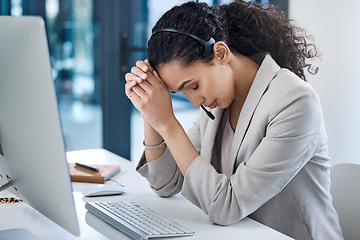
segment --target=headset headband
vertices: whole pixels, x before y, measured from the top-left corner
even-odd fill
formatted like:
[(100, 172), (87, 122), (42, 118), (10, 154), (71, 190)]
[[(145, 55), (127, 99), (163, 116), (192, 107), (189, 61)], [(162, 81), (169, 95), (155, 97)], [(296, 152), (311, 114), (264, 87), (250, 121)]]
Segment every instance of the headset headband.
[(196, 40), (204, 46), (204, 49), (203, 56), (206, 58), (210, 56), (212, 52), (213, 48), (213, 44), (215, 44), (215, 40), (211, 37), (208, 42), (190, 33), (183, 31), (175, 29), (169, 28), (163, 28), (165, 29), (160, 29), (153, 32), (152, 35), (152, 36), (158, 33), (163, 32), (171, 32), (181, 34), (192, 38)]

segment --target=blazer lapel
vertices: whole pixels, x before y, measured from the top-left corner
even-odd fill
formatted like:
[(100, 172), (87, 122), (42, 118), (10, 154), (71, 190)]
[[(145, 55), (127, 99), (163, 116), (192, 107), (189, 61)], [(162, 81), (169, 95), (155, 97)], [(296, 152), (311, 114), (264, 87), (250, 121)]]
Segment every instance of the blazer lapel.
[(280, 68), (276, 63), (271, 57), (270, 55), (267, 55), (263, 61), (254, 79), (253, 83), (251, 87), (240, 114), (238, 121), (230, 154), (230, 163), (233, 168), (241, 145), (247, 130), (251, 122), (251, 120), (257, 106), (271, 81), (276, 75)]

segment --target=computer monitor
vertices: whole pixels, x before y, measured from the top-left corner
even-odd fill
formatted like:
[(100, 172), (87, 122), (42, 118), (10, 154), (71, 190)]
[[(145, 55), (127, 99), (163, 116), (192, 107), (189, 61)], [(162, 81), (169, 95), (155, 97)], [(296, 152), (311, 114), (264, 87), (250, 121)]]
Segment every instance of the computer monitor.
[(75, 208), (61, 127), (54, 84), (52, 79), (47, 40), (44, 21), (39, 17), (22, 17), (0, 16), (0, 146), (0, 185), (4, 188), (9, 185), (7, 189), (44, 215), (74, 235), (79, 235), (79, 228)]

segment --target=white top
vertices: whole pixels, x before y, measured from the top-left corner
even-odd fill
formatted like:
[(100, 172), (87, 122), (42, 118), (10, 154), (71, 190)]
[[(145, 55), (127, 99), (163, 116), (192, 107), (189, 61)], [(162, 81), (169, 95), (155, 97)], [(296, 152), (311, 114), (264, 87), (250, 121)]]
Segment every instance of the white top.
[(227, 108), (224, 112), (221, 124), (223, 129), (223, 134), (221, 144), (221, 156), (222, 172), (229, 178), (231, 177), (232, 173), (232, 166), (230, 166), (230, 154), (235, 132), (233, 130), (230, 123), (229, 114), (229, 109)]

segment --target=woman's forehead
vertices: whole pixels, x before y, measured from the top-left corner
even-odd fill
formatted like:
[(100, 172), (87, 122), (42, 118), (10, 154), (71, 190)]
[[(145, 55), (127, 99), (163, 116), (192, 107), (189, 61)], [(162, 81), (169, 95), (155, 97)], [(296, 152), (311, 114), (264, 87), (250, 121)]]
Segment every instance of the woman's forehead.
[(185, 66), (182, 64), (178, 62), (171, 62), (171, 63), (164, 65), (161, 66), (157, 68), (158, 73), (166, 85), (170, 92), (178, 92), (182, 90), (184, 86), (190, 82), (195, 78), (196, 74), (196, 68), (194, 69), (193, 67), (189, 66)]
[(195, 62), (189, 65), (185, 65), (179, 61), (172, 61), (172, 62), (158, 66), (157, 69), (158, 74), (162, 77), (164, 81), (174, 79), (180, 78), (181, 79), (192, 77), (197, 74), (201, 71), (201, 63), (197, 62)]
[(157, 71), (159, 75), (164, 81), (166, 83), (177, 82), (183, 80), (191, 75), (194, 75), (196, 72), (196, 68), (193, 68), (192, 65), (188, 66), (185, 66), (181, 63), (177, 61), (173, 61), (171, 62), (157, 67)]

